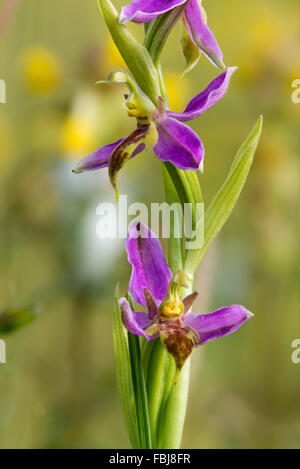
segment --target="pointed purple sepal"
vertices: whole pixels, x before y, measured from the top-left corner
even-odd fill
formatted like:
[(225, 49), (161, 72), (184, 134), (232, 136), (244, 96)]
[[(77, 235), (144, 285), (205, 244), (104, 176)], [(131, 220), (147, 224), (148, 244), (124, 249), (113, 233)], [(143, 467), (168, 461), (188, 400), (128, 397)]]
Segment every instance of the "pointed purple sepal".
[[(73, 170), (73, 173), (79, 174), (83, 172), (97, 170), (109, 166), (111, 156), (119, 145), (126, 139), (122, 138), (117, 141), (111, 144), (106, 145), (100, 148), (90, 155), (81, 160)], [(140, 153), (144, 150), (145, 146), (144, 144), (140, 144), (134, 151), (130, 157), (130, 159)]]
[(108, 166), (110, 157), (113, 152), (123, 140), (122, 138), (113, 143), (103, 146), (90, 155), (81, 160), (74, 169), (73, 172), (77, 174), (87, 171), (97, 170)]
[(146, 307), (147, 305), (144, 291), (145, 287), (149, 291), (157, 305), (163, 300), (167, 293), (169, 283), (172, 276), (171, 271), (166, 262), (164, 256), (159, 240), (153, 232), (145, 225), (141, 223), (132, 223), (129, 228), (128, 234), (125, 245), (128, 255), (128, 259), (132, 267), (132, 272), (129, 285), (129, 290), (135, 302)]
[(184, 112), (180, 113), (175, 112), (167, 111), (167, 115), (176, 119), (182, 122), (188, 121), (196, 118), (205, 112), (212, 107), (225, 96), (226, 92), (227, 92), (231, 76), (236, 71), (237, 67), (229, 67), (228, 69), (213, 80), (204, 91), (194, 97), (189, 103), (186, 108)]
[(152, 320), (148, 318), (147, 314), (143, 312), (133, 312), (126, 298), (122, 297), (119, 301), (119, 306), (121, 311), (122, 321), (127, 330), (133, 334), (138, 335), (144, 337), (149, 341), (153, 340), (157, 337), (151, 337), (146, 334), (145, 331), (153, 322)]
[(199, 314), (191, 313), (187, 314), (183, 321), (184, 326), (186, 326), (196, 331), (200, 338), (200, 345), (212, 340), (223, 337), (236, 331), (242, 324), (254, 315), (241, 305), (233, 305), (231, 306), (221, 308), (209, 314)]
[(186, 6), (184, 16), (186, 26), (191, 38), (195, 45), (197, 47), (203, 52), (212, 63), (220, 68), (224, 69), (225, 67), (223, 60), (223, 55), (219, 45), (212, 32), (205, 22), (203, 13), (202, 8), (198, 0), (189, 0)]
[(123, 24), (132, 21), (139, 23), (146, 23), (150, 21), (160, 15), (167, 12), (180, 5), (184, 4), (188, 0), (133, 0), (130, 4), (122, 8), (119, 22)]

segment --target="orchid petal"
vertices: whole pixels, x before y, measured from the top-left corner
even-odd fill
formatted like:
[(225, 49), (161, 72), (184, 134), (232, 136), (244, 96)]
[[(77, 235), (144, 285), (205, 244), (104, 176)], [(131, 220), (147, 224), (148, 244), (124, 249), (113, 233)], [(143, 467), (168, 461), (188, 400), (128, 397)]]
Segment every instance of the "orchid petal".
[(196, 46), (204, 53), (213, 64), (221, 68), (225, 68), (223, 61), (223, 55), (218, 43), (209, 27), (206, 25), (202, 8), (198, 0), (189, 0), (186, 6), (184, 15), (186, 26), (191, 38)]
[(196, 133), (188, 127), (170, 116), (157, 123), (158, 141), (154, 148), (155, 154), (163, 161), (169, 161), (179, 168), (185, 170), (195, 170), (202, 169), (204, 154), (204, 148), (202, 142)]
[(96, 170), (100, 169), (109, 165), (109, 160), (113, 152), (124, 139), (122, 138), (111, 144), (103, 146), (90, 155), (81, 160), (74, 169), (73, 172), (77, 174), (87, 171)]
[(188, 121), (196, 118), (205, 112), (212, 107), (219, 101), (224, 97), (227, 91), (232, 74), (236, 71), (237, 67), (229, 67), (228, 69), (213, 80), (204, 91), (197, 95), (190, 101), (185, 110), (181, 113), (166, 111), (168, 116), (172, 117), (182, 122)]
[(169, 321), (159, 324), (160, 340), (166, 347), (168, 351), (173, 357), (178, 371), (181, 370), (183, 365), (192, 352), (195, 346), (198, 345), (198, 337), (191, 328), (186, 327), (182, 325), (175, 321)]
[(156, 139), (152, 140), (151, 130), (156, 128), (151, 124), (146, 124), (141, 126), (137, 127), (128, 137), (122, 140), (120, 144), (116, 147), (111, 155), (109, 162), (109, 175), (111, 183), (114, 188), (116, 192), (116, 198), (118, 201), (117, 177), (118, 173), (125, 164), (131, 157), (144, 150), (147, 146), (147, 138), (150, 134), (151, 143), (155, 143)]
[(154, 340), (155, 337), (150, 337), (145, 333), (145, 329), (152, 325), (153, 321), (148, 318), (146, 313), (142, 312), (133, 312), (126, 298), (122, 297), (118, 302), (121, 312), (122, 317), (122, 321), (127, 330), (133, 334), (138, 335), (144, 337), (149, 341)]
[(144, 288), (144, 293), (148, 315), (149, 319), (153, 319), (157, 316), (158, 312), (158, 309), (154, 299), (151, 294), (147, 289), (148, 288)]
[(122, 8), (120, 19), (120, 23), (124, 24), (130, 21), (133, 21), (139, 23), (145, 23), (150, 21), (160, 15), (167, 12), (180, 5), (184, 4), (188, 0), (133, 0), (130, 4)]
[(197, 298), (199, 294), (199, 292), (197, 291), (195, 291), (189, 295), (182, 300), (184, 305), (184, 310), (182, 318), (183, 317), (188, 313), (188, 312)]
[(199, 314), (191, 313), (187, 314), (183, 321), (183, 325), (191, 328), (198, 333), (201, 345), (208, 341), (223, 337), (236, 331), (242, 324), (254, 315), (241, 305), (233, 305), (229, 307), (224, 307), (208, 314)]
[(132, 223), (129, 228), (128, 234), (125, 245), (128, 255), (128, 259), (132, 266), (132, 272), (129, 285), (129, 290), (135, 302), (147, 308), (147, 304), (144, 292), (145, 287), (151, 294), (158, 306), (165, 297), (167, 293), (169, 283), (172, 277), (172, 273), (165, 260), (162, 248), (158, 239), (154, 233), (145, 225), (141, 223)]

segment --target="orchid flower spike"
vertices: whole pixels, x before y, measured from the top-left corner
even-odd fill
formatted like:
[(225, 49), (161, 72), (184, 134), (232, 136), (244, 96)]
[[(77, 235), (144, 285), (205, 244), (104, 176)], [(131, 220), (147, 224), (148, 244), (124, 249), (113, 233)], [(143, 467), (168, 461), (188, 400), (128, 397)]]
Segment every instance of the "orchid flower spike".
[(207, 57), (214, 65), (224, 69), (223, 55), (219, 45), (212, 32), (206, 24), (206, 13), (202, 6), (202, 2), (198, 0), (133, 0), (130, 4), (122, 8), (119, 22), (123, 24), (132, 21), (139, 23), (146, 23), (161, 15), (185, 4), (184, 13), (184, 20), (187, 31), (194, 45), (207, 56)]
[(145, 150), (152, 150), (161, 161), (169, 161), (179, 168), (185, 170), (203, 170), (204, 149), (202, 141), (194, 131), (182, 122), (192, 120), (204, 113), (224, 97), (227, 91), (231, 77), (237, 67), (230, 67), (211, 82), (206, 89), (191, 100), (184, 111), (179, 113), (166, 110), (163, 100), (159, 96), (157, 108), (150, 100), (127, 73), (119, 70), (112, 72), (106, 83), (116, 82), (121, 83), (126, 83), (131, 93), (125, 95), (125, 104), (129, 116), (137, 119), (137, 127), (128, 137), (120, 139), (113, 143), (103, 146), (79, 162), (73, 172), (78, 173), (109, 167), (109, 174), (111, 182), (117, 193), (117, 175), (119, 171), (129, 159)]
[(189, 279), (185, 272), (179, 270), (173, 275), (165, 260), (159, 240), (147, 226), (141, 223), (131, 223), (125, 245), (129, 261), (132, 266), (132, 272), (129, 285), (129, 291), (134, 301), (145, 308), (148, 312), (137, 312), (132, 310), (126, 298), (122, 297), (119, 301), (123, 322), (126, 328), (133, 334), (145, 337), (148, 341), (152, 341), (159, 337), (162, 342), (173, 357), (178, 371), (179, 372), (194, 348), (204, 344), (209, 341), (223, 337), (236, 331), (242, 324), (254, 315), (241, 305), (234, 305), (227, 307), (223, 307), (209, 314), (199, 314), (190, 312), (191, 307), (198, 295), (197, 290), (181, 300), (181, 289), (189, 287)]

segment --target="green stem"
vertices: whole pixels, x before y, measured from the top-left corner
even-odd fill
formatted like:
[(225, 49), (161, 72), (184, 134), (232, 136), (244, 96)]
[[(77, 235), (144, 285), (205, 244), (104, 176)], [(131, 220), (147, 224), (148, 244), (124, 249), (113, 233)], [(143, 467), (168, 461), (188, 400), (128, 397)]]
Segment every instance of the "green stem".
[[(181, 238), (175, 238), (174, 227), (175, 218), (173, 213), (173, 218), (170, 219), (170, 237), (168, 241), (168, 264), (172, 266), (174, 272), (183, 269), (184, 263), (184, 247)], [(174, 203), (180, 203), (180, 199), (178, 195), (172, 180), (169, 173), (166, 168), (167, 167), (162, 163), (163, 179), (165, 190), (166, 201), (170, 206)]]
[(159, 340), (156, 340), (152, 343), (148, 344), (147, 348), (150, 349), (149, 358), (149, 363), (147, 371), (147, 390), (148, 398), (149, 418), (153, 448), (157, 448), (157, 442), (158, 436), (157, 431), (158, 425), (162, 402), (164, 401), (165, 390), (168, 386), (167, 379), (169, 370), (173, 363), (173, 359), (169, 354), (164, 346)]
[(162, 67), (160, 61), (157, 65), (157, 69), (158, 79), (160, 89), (161, 97), (163, 98), (165, 106), (168, 109), (170, 109), (169, 101), (165, 85), (163, 77)]
[(157, 449), (167, 449), (180, 448), (182, 437), (186, 412), (190, 377), (190, 359), (188, 359), (180, 373), (177, 384), (174, 386), (174, 376), (169, 378), (169, 382), (171, 385), (166, 404), (162, 406), (161, 418), (157, 430), (159, 437), (157, 441)]

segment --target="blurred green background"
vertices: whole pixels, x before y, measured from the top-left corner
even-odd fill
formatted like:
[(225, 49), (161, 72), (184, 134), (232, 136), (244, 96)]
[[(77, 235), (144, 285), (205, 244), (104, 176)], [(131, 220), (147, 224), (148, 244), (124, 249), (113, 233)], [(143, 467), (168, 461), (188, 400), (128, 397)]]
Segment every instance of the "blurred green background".
[[(110, 40), (95, 0), (10, 0), (16, 12), (4, 10), (6, 1), (0, 2), (0, 76), (7, 84), (7, 104), (0, 104), (0, 312), (32, 306), (39, 312), (35, 321), (5, 338), (7, 346), (7, 364), (0, 364), (0, 448), (127, 448), (129, 444), (124, 428), (117, 394), (111, 328), (112, 294), (118, 279), (124, 291), (130, 275), (122, 240), (100, 241), (96, 235), (96, 207), (102, 201), (114, 201), (106, 170), (79, 176), (70, 173), (76, 162), (91, 151), (128, 133), (136, 124), (127, 117), (122, 105), (122, 86), (96, 87), (95, 82), (106, 77), (111, 69), (122, 66), (122, 61)], [(297, 282), (298, 150), (300, 104), (291, 102), (292, 80), (300, 78), (299, 53), (299, 4), (296, 0), (204, 1), (210, 25), (223, 49), (226, 64), (240, 66), (223, 101), (191, 124), (201, 137), (206, 148), (205, 171), (200, 177), (206, 202), (210, 201), (225, 177), (235, 153), (261, 112), (264, 116), (264, 131), (246, 187), (231, 218), (203, 261), (195, 284), (201, 293), (197, 310), (207, 312), (223, 305), (242, 303), (255, 314), (255, 318), (236, 334), (207, 345), (193, 355), (191, 389), (183, 443), (184, 448), (300, 448), (300, 366), (291, 362), (291, 341), (300, 337)], [(179, 111), (219, 73), (203, 56), (193, 71), (178, 82), (184, 65), (180, 52), (176, 27), (164, 52), (163, 63), (172, 108)], [(150, 153), (145, 153), (128, 163), (119, 178), (120, 193), (128, 193), (129, 201), (163, 201), (159, 161)], [(129, 25), (136, 36), (142, 38), (142, 27)], [(126, 2), (114, 1), (118, 8)]]

